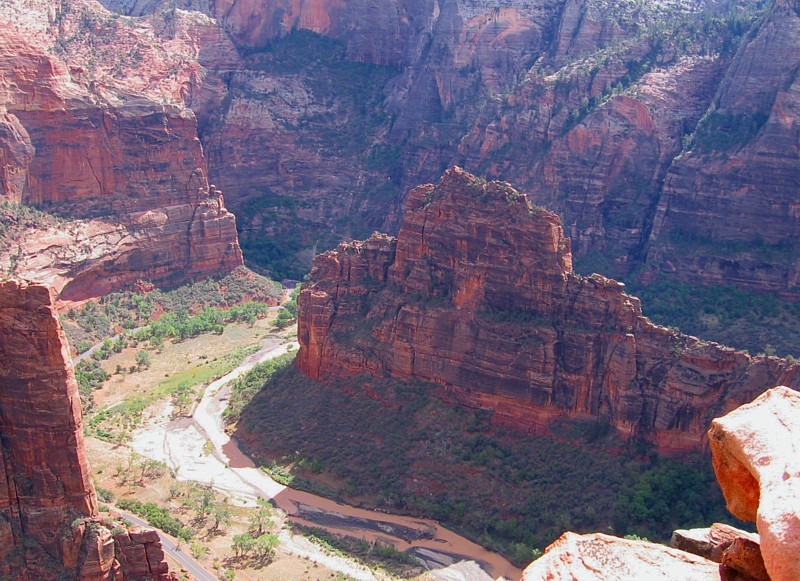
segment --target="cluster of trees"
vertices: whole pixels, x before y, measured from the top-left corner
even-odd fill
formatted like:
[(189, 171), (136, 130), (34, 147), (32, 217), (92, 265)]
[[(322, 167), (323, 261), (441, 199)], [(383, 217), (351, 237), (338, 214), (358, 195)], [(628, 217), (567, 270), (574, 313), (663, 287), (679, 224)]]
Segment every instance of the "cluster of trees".
[(285, 366), (288, 362), (294, 359), (294, 353), (288, 353), (284, 355), (257, 365), (248, 372), (235, 380), (231, 384), (231, 394), (229, 402), (224, 414), (225, 422), (232, 423), (237, 421), (243, 409), (274, 374), (278, 370)]
[(187, 311), (179, 311), (175, 313), (165, 313), (156, 321), (134, 332), (131, 337), (137, 342), (148, 342), (153, 346), (161, 346), (166, 338), (185, 340), (209, 332), (221, 334), (224, 330), (224, 324), (235, 322), (245, 322), (249, 324), (254, 324), (258, 318), (265, 316), (269, 308), (266, 304), (257, 302), (247, 302), (227, 309), (215, 307), (206, 307), (196, 314), (191, 316)]
[[(119, 292), (107, 295), (98, 302), (89, 302), (80, 310), (70, 309), (66, 316), (68, 323), (65, 327), (71, 341), (81, 353), (105, 337), (109, 337), (119, 328), (129, 330), (150, 324), (155, 316), (161, 313), (199, 313), (208, 307), (218, 308), (223, 311), (230, 309), (234, 311), (232, 317), (226, 320), (241, 320), (254, 321), (252, 307), (243, 307), (246, 301), (263, 304), (279, 299), (282, 294), (281, 285), (265, 277), (256, 274), (242, 267), (218, 281), (210, 279), (178, 287), (169, 291), (153, 290), (147, 293)], [(262, 316), (257, 311), (255, 317)]]
[(110, 376), (100, 366), (96, 361), (80, 361), (75, 368), (75, 374), (78, 385), (82, 408), (86, 412), (94, 408), (93, 390), (98, 388)]
[(272, 526), (273, 509), (267, 501), (259, 498), (256, 510), (249, 517), (250, 525), (247, 533), (234, 536), (232, 547), (237, 558), (252, 557), (259, 561), (268, 561), (272, 559), (278, 542), (277, 536), (268, 531)]
[(122, 499), (117, 502), (117, 506), (123, 510), (127, 510), (147, 520), (151, 525), (187, 542), (194, 537), (194, 531), (189, 527), (185, 526), (176, 518), (171, 516), (168, 509), (160, 507), (154, 503), (150, 502), (144, 502), (133, 499)]

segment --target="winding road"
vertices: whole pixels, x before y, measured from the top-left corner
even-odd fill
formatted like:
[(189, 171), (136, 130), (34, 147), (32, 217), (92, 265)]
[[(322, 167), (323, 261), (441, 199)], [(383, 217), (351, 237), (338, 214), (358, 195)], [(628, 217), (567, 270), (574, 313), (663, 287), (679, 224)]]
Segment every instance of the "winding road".
[[(257, 498), (269, 499), (285, 512), (292, 521), (372, 541), (379, 540), (390, 543), (398, 550), (408, 552), (424, 563), (435, 577), (449, 581), (485, 581), (498, 578), (519, 579), (522, 573), (500, 555), (489, 551), (429, 519), (407, 517), (353, 507), (305, 492), (292, 489), (275, 482), (246, 456), (224, 431), (222, 414), (227, 404), (231, 381), (250, 370), (258, 363), (281, 355), (297, 347), (297, 343), (283, 343), (274, 337), (262, 341), (262, 348), (230, 373), (210, 384), (191, 418), (169, 419), (169, 407), (149, 425), (135, 433), (131, 445), (139, 453), (167, 463), (181, 480), (192, 480), (210, 484), (242, 504), (253, 504)], [(367, 570), (352, 570), (352, 566), (345, 573), (360, 579), (374, 579)], [(212, 442), (212, 450), (208, 451), (207, 442)]]
[[(184, 553), (173, 539), (158, 529), (155, 529), (159, 536), (164, 551), (177, 562), (198, 581), (217, 581), (217, 576), (209, 572), (200, 565), (196, 560)], [(115, 507), (112, 510), (134, 524), (147, 528), (155, 528), (147, 522), (139, 517)]]

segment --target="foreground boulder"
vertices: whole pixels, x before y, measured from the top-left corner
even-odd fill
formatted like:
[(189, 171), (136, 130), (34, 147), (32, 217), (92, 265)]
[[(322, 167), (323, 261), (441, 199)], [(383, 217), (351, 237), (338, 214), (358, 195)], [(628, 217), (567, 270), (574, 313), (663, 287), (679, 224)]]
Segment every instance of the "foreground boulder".
[(746, 532), (729, 525), (721, 523), (715, 523), (710, 527), (685, 530), (674, 530), (670, 542), (671, 547), (709, 559), (716, 562), (722, 562), (722, 553), (738, 538), (746, 538), (758, 543), (758, 535)]
[(720, 580), (719, 565), (701, 557), (653, 543), (619, 538), (599, 533), (583, 535), (567, 532), (548, 548), (543, 556), (531, 564), (524, 572), (523, 581), (554, 581), (558, 580), (583, 581), (629, 581), (635, 579), (650, 581), (701, 581)]
[(800, 393), (785, 387), (776, 387), (764, 393), (752, 402), (712, 422), (709, 437), (714, 469), (731, 513), (742, 520), (755, 521), (761, 540), (761, 551), (768, 574), (773, 581), (794, 581), (800, 578), (800, 460), (796, 446), (800, 438)]

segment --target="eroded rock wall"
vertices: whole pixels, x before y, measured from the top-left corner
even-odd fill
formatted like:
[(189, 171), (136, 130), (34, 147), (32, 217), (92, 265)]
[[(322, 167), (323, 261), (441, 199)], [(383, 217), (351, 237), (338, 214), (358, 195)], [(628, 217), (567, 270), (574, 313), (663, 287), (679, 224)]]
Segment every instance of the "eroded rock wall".
[(97, 518), (98, 505), (84, 448), (80, 399), (66, 339), (55, 312), (55, 293), (45, 285), (8, 280), (0, 282), (0, 495), (0, 577), (19, 580), (77, 578), (90, 580), (125, 579), (172, 579), (157, 534), (153, 531), (110, 532), (117, 524)]
[[(3, 105), (0, 114), (0, 200), (30, 204), (63, 217), (70, 223), (26, 232), (11, 243), (0, 244), (0, 263), (5, 271), (47, 282), (77, 300), (104, 294), (141, 278), (173, 283), (204, 276), (223, 274), (242, 264), (233, 215), (226, 211), (221, 195), (208, 184), (206, 162), (198, 135), (198, 119), (186, 103), (194, 103), (202, 113), (218, 98), (214, 83), (199, 83), (200, 62), (211, 63), (204, 51), (186, 52), (196, 38), (218, 50), (214, 62), (231, 65), (232, 58), (215, 28), (205, 22), (173, 16), (171, 33), (162, 31), (164, 47), (150, 48), (147, 29), (139, 32), (110, 15), (94, 2), (57, 9), (34, 3), (24, 16), (18, 3), (8, 3), (0, 13), (0, 93)], [(153, 77), (143, 78), (140, 67), (150, 68)], [(62, 51), (54, 55), (51, 41)]]
[(743, 403), (774, 384), (800, 385), (800, 366), (776, 358), (756, 357), (655, 326), (642, 316), (638, 299), (625, 294), (621, 283), (596, 275), (581, 278), (572, 272), (570, 247), (556, 215), (531, 205), (527, 198), (502, 181), (485, 183), (455, 167), (436, 185), (419, 186), (409, 194), (398, 238), (376, 235), (366, 241), (350, 243), (317, 257), (310, 281), (298, 298), (300, 351), (296, 362), (302, 371), (314, 379), (370, 374), (417, 378), (439, 383), (466, 404), (494, 410), (495, 421), (524, 430), (544, 429), (554, 417), (607, 419), (624, 435), (641, 437), (656, 444), (661, 451), (700, 450), (710, 419)]

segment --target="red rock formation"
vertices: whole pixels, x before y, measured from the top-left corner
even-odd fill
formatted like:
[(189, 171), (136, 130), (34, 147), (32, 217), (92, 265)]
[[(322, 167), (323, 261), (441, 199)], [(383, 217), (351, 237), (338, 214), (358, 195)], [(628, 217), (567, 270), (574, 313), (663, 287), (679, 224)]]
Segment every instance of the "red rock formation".
[(788, 581), (800, 578), (800, 561), (797, 556), (800, 545), (800, 511), (796, 500), (800, 497), (800, 462), (794, 448), (800, 424), (800, 393), (785, 387), (775, 387), (753, 401), (712, 422), (709, 435), (714, 469), (731, 513), (743, 520), (755, 522), (760, 536), (761, 552), (769, 577), (774, 581)]
[(84, 449), (80, 400), (66, 339), (55, 312), (53, 291), (42, 285), (6, 281), (0, 283), (0, 439), (2, 443), (2, 462), (0, 466), (0, 576), (21, 580), (32, 579), (73, 578), (79, 573), (82, 579), (110, 579), (115, 560), (131, 565), (120, 569), (123, 579), (168, 579), (168, 568), (154, 532), (135, 542), (140, 547), (149, 548), (148, 558), (143, 561), (118, 538), (109, 543), (111, 526), (91, 518), (97, 516), (97, 501)]
[(734, 408), (776, 383), (800, 384), (800, 366), (775, 358), (755, 357), (655, 326), (642, 316), (638, 299), (625, 295), (621, 284), (597, 275), (581, 277), (572, 274), (570, 246), (555, 215), (530, 205), (526, 197), (503, 182), (484, 183), (455, 167), (447, 172), (438, 185), (419, 186), (410, 193), (398, 239), (377, 234), (365, 242), (354, 242), (317, 257), (310, 281), (298, 298), (300, 350), (297, 361), (301, 370), (315, 380), (363, 373), (417, 378), (441, 384), (465, 404), (494, 410), (494, 420), (522, 429), (544, 428), (554, 417), (604, 418), (622, 433), (651, 440), (663, 451), (700, 449), (710, 419)]
[(598, 533), (583, 535), (567, 532), (548, 548), (543, 556), (532, 563), (523, 573), (523, 581), (595, 581), (601, 579), (605, 581), (629, 581), (633, 579), (673, 581), (720, 581), (719, 565), (701, 557), (653, 543), (622, 539)]
[[(0, 116), (0, 199), (26, 203), (79, 221), (59, 229), (26, 233), (13, 248), (0, 250), (0, 264), (19, 275), (46, 281), (73, 300), (102, 295), (140, 278), (175, 283), (194, 278), (225, 273), (242, 264), (233, 215), (226, 211), (220, 194), (208, 186), (206, 163), (198, 136), (197, 118), (172, 93), (205, 111), (215, 99), (213, 85), (204, 92), (193, 69), (184, 84), (180, 76), (192, 66), (157, 60), (158, 55), (141, 56), (146, 47), (135, 31), (104, 14), (101, 6), (89, 2), (81, 8), (87, 19), (81, 20), (76, 6), (55, 18), (48, 6), (32, 5), (25, 19), (15, 18), (9, 5), (0, 14), (0, 90), (3, 106)], [(80, 63), (87, 58), (78, 39), (92, 22), (103, 30), (92, 31), (90, 64), (116, 39), (118, 52), (133, 51), (163, 78), (145, 79), (133, 72), (118, 79), (108, 71), (94, 72), (101, 80), (90, 80)], [(231, 63), (217, 36), (198, 25), (198, 35), (223, 52), (214, 62), (206, 57), (204, 62)], [(69, 45), (71, 66), (49, 52), (50, 44), (60, 39)], [(122, 56), (110, 57), (97, 67), (123, 67)], [(172, 23), (177, 33), (192, 37), (184, 21)], [(164, 79), (167, 65), (177, 69), (172, 78)], [(186, 46), (174, 47), (179, 56)]]

